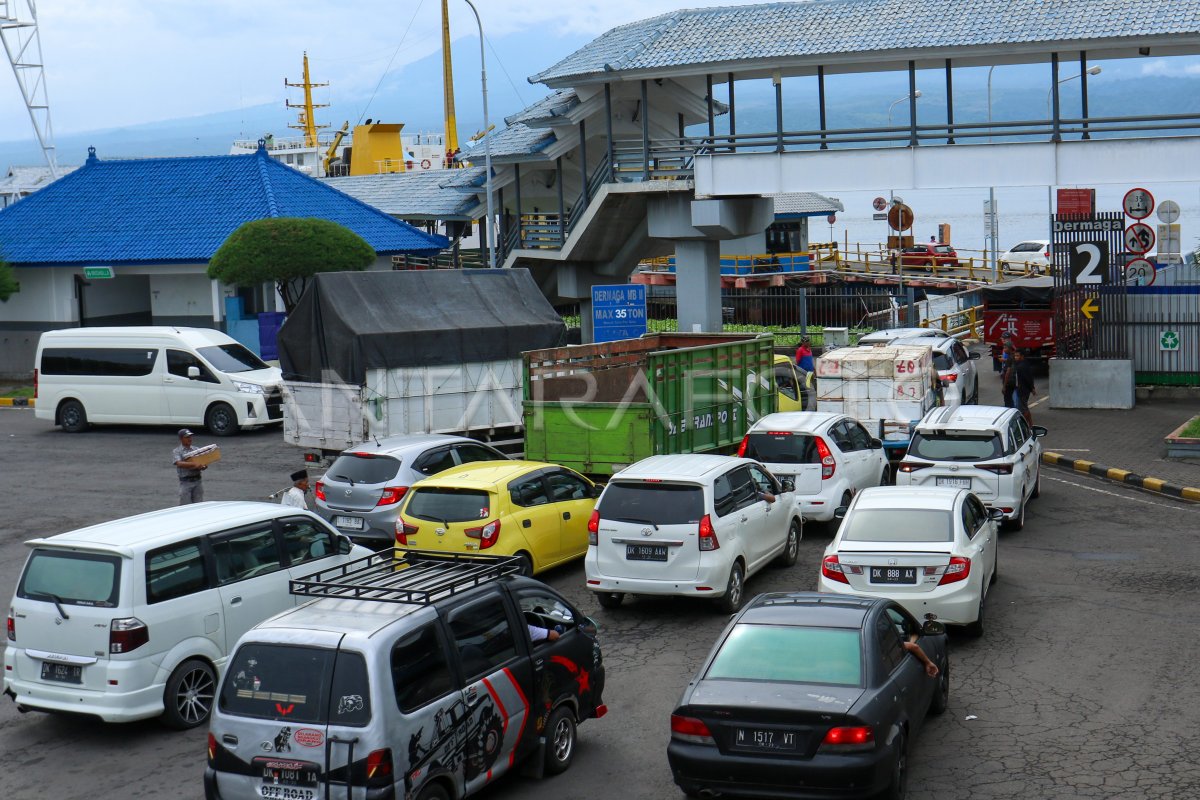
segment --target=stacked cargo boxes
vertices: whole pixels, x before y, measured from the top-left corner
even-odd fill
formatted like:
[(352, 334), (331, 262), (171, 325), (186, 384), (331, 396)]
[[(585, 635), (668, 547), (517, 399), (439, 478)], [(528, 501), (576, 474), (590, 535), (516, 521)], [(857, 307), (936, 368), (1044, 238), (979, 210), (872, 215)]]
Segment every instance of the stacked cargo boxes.
[(846, 414), (860, 421), (868, 430), (886, 440), (908, 439), (908, 423), (920, 418), (936, 404), (935, 384), (936, 372), (933, 368), (930, 346), (908, 346), (842, 348), (825, 353), (816, 363), (817, 411)]

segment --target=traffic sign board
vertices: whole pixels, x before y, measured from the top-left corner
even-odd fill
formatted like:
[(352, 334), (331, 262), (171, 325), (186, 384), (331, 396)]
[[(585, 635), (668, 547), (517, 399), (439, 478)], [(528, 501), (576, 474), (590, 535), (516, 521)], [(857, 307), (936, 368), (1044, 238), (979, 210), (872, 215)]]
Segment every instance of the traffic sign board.
[(1160, 350), (1169, 351), (1178, 351), (1180, 348), (1180, 338), (1177, 332), (1173, 330), (1165, 330), (1161, 332), (1159, 342), (1160, 346)]
[(1144, 219), (1150, 215), (1154, 207), (1154, 198), (1148, 190), (1140, 188), (1135, 188), (1126, 193), (1123, 200), (1123, 206), (1125, 214), (1135, 219)]
[(879, 221), (883, 221), (887, 219), (887, 213), (874, 213), (873, 216), (873, 220)]
[(112, 267), (108, 266), (100, 266), (96, 267), (84, 267), (84, 279), (110, 279), (114, 278), (114, 272)]
[(1100, 307), (1095, 299), (1088, 297), (1081, 306), (1081, 311), (1087, 319), (1091, 320), (1098, 311), (1099, 313)]
[(830, 213), (827, 217), (828, 224), (832, 225), (836, 223), (836, 214)]
[(1147, 260), (1142, 258), (1131, 260), (1126, 266), (1126, 281), (1135, 285), (1142, 286), (1152, 285), (1156, 277), (1156, 270), (1154, 264)]
[(876, 211), (882, 211), (886, 208), (888, 204), (886, 199), (881, 196), (875, 198), (872, 203), (873, 207)]
[(1125, 232), (1124, 239), (1126, 248), (1129, 252), (1140, 255), (1150, 252), (1154, 247), (1155, 241), (1155, 233), (1149, 225), (1138, 222), (1128, 227)]
[(1158, 206), (1157, 215), (1160, 221), (1168, 224), (1177, 222), (1181, 213), (1180, 207), (1177, 202), (1170, 200), (1165, 200)]
[(888, 218), (889, 226), (894, 230), (901, 231), (910, 229), (913, 226), (914, 216), (912, 209), (902, 203), (897, 202), (888, 211)]
[(1074, 242), (1070, 243), (1068, 252), (1069, 268), (1072, 283), (1079, 284), (1107, 284), (1109, 268), (1109, 249), (1108, 242), (1103, 240), (1096, 241)]
[(626, 284), (622, 285), (592, 286), (593, 341), (597, 343), (639, 337), (647, 331), (646, 287), (642, 285)]

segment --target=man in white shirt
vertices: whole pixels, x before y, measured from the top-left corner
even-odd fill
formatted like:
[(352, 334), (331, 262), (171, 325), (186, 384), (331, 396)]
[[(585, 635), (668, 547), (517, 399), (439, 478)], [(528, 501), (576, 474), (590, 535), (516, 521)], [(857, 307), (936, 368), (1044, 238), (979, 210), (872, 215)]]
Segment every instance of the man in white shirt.
[(293, 486), (282, 495), (280, 500), (281, 504), (307, 510), (306, 494), (309, 488), (308, 475), (307, 470), (302, 469), (291, 474), (291, 478), (293, 482)]

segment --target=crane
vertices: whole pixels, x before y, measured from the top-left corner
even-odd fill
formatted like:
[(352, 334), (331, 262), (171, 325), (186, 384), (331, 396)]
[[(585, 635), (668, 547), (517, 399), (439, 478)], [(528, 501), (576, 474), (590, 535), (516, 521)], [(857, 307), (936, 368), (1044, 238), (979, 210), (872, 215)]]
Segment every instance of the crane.
[(442, 22), (442, 39), (445, 133), (445, 159), (447, 168), (453, 168), (458, 166), (456, 158), (459, 152), (454, 97), (448, 9), (448, 0), (442, 0), (441, 6)]
[(56, 180), (59, 175), (46, 86), (46, 82), (37, 21), (36, 0), (0, 0), (0, 37), (12, 68), (52, 178)]

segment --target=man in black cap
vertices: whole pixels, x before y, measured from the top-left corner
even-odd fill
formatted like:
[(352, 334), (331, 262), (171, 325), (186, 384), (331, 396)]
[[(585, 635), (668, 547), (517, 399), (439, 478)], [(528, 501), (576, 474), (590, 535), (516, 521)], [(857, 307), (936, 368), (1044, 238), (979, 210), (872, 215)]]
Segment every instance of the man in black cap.
[(280, 500), (281, 504), (307, 510), (306, 494), (309, 488), (308, 474), (305, 468), (291, 474), (290, 478), (293, 482), (293, 486), (284, 493)]
[(193, 434), (191, 430), (185, 428), (178, 431), (179, 445), (172, 452), (174, 465), (176, 469), (179, 482), (179, 505), (203, 502), (202, 471), (206, 469), (206, 465), (196, 463), (187, 459), (187, 455), (193, 448), (192, 440)]

